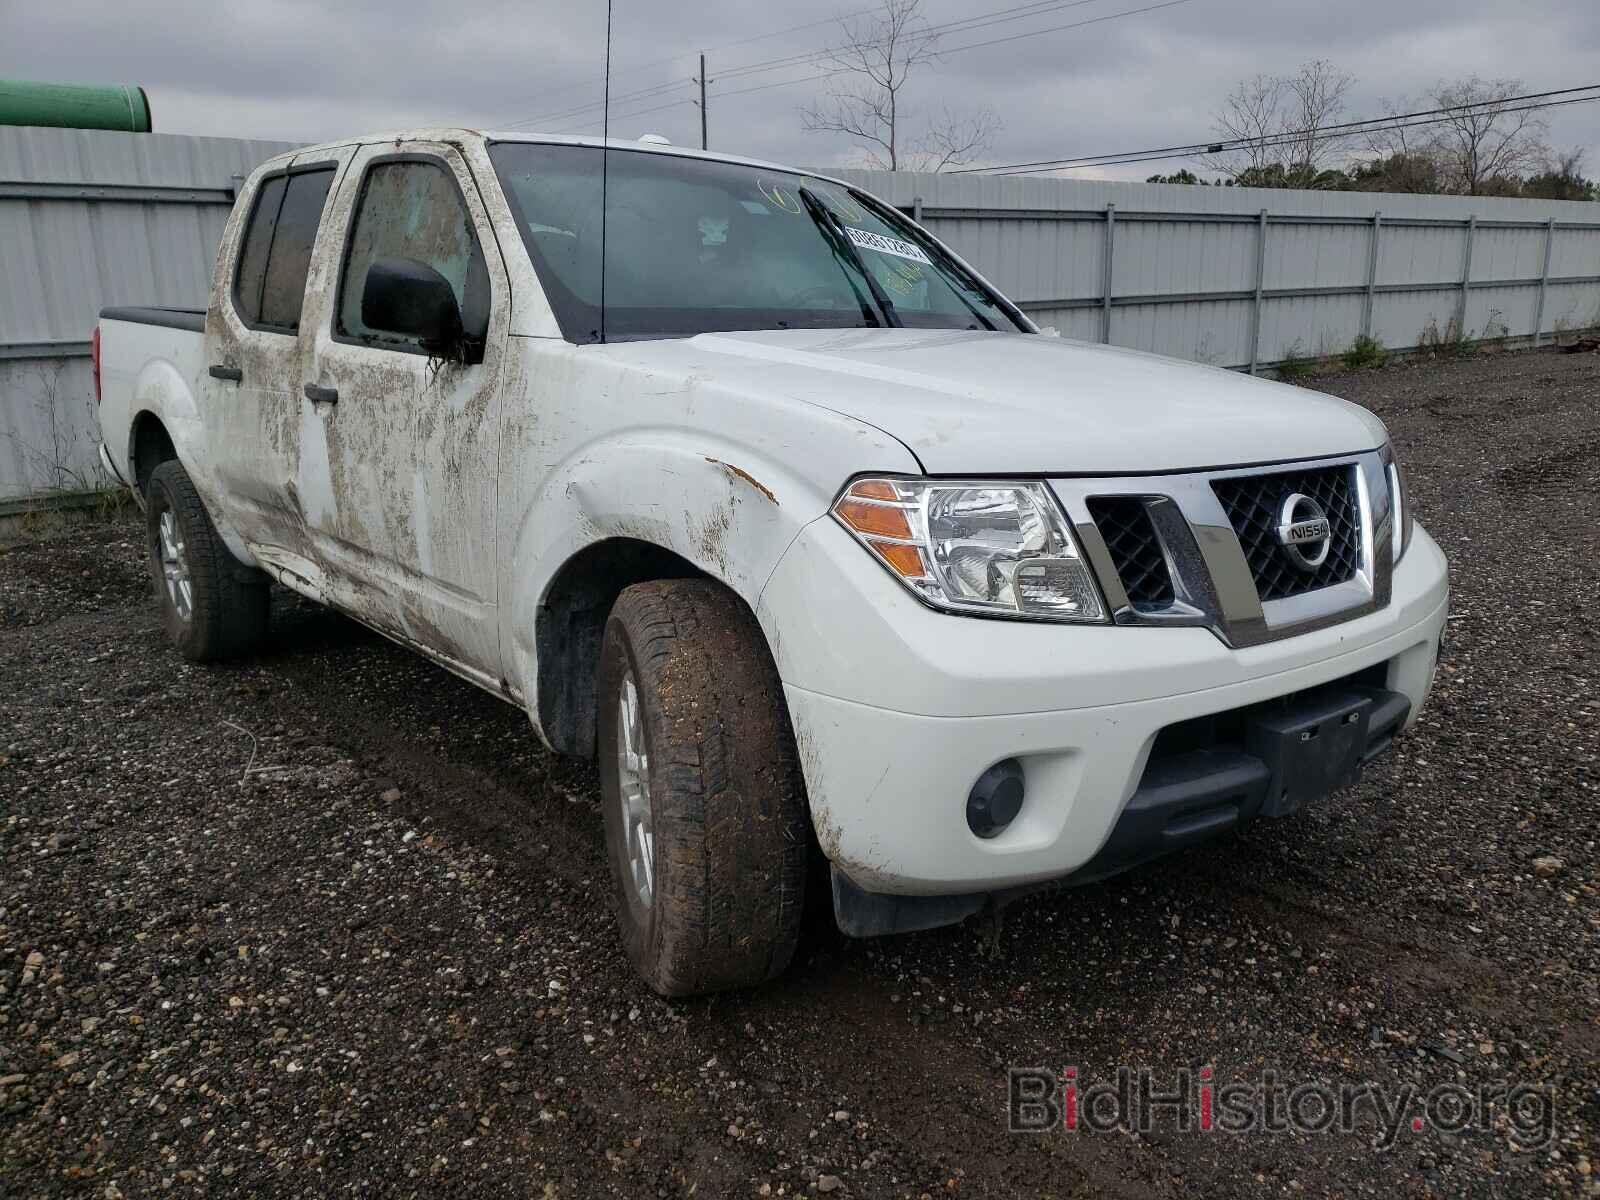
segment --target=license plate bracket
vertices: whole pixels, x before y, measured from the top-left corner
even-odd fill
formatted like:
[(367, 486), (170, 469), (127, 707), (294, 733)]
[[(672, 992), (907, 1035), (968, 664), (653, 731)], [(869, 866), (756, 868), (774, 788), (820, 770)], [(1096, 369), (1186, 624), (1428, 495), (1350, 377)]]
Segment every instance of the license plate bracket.
[(1263, 761), (1271, 774), (1261, 814), (1267, 816), (1289, 816), (1307, 802), (1318, 800), (1358, 780), (1368, 739), (1373, 699), (1357, 692), (1339, 690), (1307, 698), (1290, 707), (1262, 710), (1249, 721), (1246, 734), (1247, 752)]

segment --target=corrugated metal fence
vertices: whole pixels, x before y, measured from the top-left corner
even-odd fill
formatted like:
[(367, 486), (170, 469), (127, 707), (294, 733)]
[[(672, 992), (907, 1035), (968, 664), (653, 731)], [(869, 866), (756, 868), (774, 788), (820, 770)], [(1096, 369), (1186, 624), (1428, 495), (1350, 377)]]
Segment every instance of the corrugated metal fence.
[[(1453, 336), (1519, 338), (1600, 324), (1600, 204), (1197, 187), (1064, 180), (836, 171), (920, 217), (1040, 322), (1070, 335), (1243, 369), (1342, 351), (1365, 332), (1395, 350)], [(203, 305), (235, 180), (291, 143), (0, 126), (0, 499), (95, 481), (94, 428), (88, 340), (98, 308), (112, 304)]]
[(265, 159), (292, 147), (291, 143), (43, 128), (0, 127), (0, 500), (40, 491), (88, 486), (98, 481), (88, 340), (100, 307), (113, 304), (205, 305), (219, 239), (231, 207), (235, 182)]
[(1600, 324), (1600, 203), (1274, 190), (1064, 180), (834, 171), (911, 213), (957, 250), (1041, 324), (1056, 326), (1065, 335), (1232, 367), (1259, 368), (1290, 358), (1340, 354), (1360, 335), (1374, 336), (1390, 349), (1409, 349), (1436, 339), (1519, 338)]

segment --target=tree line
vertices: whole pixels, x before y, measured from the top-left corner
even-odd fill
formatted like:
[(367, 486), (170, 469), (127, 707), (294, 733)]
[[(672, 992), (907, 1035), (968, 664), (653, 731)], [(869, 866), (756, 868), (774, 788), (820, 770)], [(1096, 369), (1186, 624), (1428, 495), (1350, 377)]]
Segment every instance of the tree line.
[(1320, 58), (1287, 75), (1259, 74), (1236, 85), (1213, 115), (1213, 127), (1219, 138), (1219, 152), (1201, 156), (1198, 163), (1210, 178), (1191, 169), (1151, 176), (1148, 182), (1600, 201), (1600, 185), (1583, 174), (1583, 149), (1556, 151), (1548, 144), (1549, 124), (1542, 111), (1525, 100), (1529, 90), (1521, 80), (1469, 77), (1436, 83), (1418, 96), (1385, 100), (1383, 118), (1349, 132), (1345, 100), (1356, 79)]

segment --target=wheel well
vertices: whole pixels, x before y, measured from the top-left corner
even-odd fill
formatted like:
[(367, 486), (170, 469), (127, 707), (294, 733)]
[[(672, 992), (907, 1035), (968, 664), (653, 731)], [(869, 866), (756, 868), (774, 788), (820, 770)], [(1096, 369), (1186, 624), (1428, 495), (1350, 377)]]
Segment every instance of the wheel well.
[(132, 464), (134, 472), (134, 484), (141, 495), (146, 494), (148, 481), (151, 474), (160, 463), (177, 457), (172, 440), (158, 417), (149, 412), (142, 412), (136, 420), (132, 436)]
[(634, 539), (612, 538), (590, 545), (567, 561), (553, 581), (536, 615), (535, 641), (538, 660), (538, 714), (545, 738), (560, 752), (587, 759), (595, 754), (599, 657), (605, 623), (618, 596), (630, 585), (659, 579), (700, 577), (706, 574), (685, 558), (654, 544)]

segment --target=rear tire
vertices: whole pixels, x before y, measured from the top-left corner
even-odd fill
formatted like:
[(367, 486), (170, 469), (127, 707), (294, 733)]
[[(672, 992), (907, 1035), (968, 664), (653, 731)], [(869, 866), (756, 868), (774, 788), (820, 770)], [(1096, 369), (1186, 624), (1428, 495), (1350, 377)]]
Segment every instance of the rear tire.
[(728, 589), (708, 580), (680, 579), (634, 585), (622, 592), (605, 627), (599, 671), (598, 753), (615, 906), (627, 954), (640, 975), (662, 996), (679, 996), (754, 985), (781, 974), (792, 957), (800, 933), (807, 868), (809, 812), (795, 745), (777, 672), (759, 626), (748, 608)]
[(190, 661), (207, 662), (250, 654), (263, 643), (269, 626), (269, 588), (265, 575), (234, 560), (219, 536), (190, 478), (178, 460), (166, 460), (152, 470), (146, 490), (147, 529), (152, 575), (165, 627), (176, 648)]

